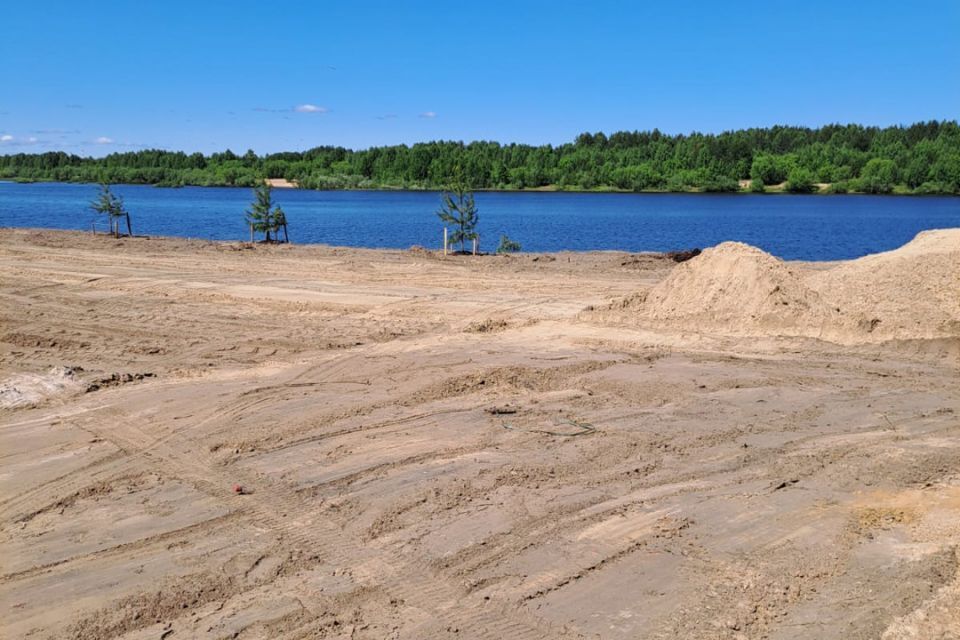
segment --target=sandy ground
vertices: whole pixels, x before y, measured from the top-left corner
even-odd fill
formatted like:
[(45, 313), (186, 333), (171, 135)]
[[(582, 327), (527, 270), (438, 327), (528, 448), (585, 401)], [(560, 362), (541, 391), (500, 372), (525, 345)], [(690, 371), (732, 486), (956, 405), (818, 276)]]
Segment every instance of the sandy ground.
[[(780, 336), (765, 310), (761, 330), (701, 331), (632, 308), (647, 297), (679, 307), (657, 285), (704, 280), (696, 272), (658, 256), (605, 253), (440, 258), (425, 251), (370, 251), (298, 246), (258, 247), (169, 239), (116, 240), (74, 233), (2, 230), (0, 245), (0, 638), (723, 638), (949, 639), (960, 637), (960, 352), (947, 317), (924, 339), (826, 341), (804, 335)], [(780, 277), (822, 282), (843, 265), (792, 264)]]
[(297, 184), (282, 178), (269, 178), (265, 180), (271, 187), (276, 188), (296, 188)]

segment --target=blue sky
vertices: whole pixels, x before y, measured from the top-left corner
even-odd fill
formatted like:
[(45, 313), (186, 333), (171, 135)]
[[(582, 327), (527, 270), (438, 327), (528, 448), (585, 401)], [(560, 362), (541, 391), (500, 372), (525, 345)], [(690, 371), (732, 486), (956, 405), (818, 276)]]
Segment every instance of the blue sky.
[(219, 150), (270, 152), (333, 144), (355, 148), (438, 139), (481, 139), (538, 144), (570, 142), (579, 132), (656, 129), (672, 133), (722, 130), (782, 123), (814, 126), (837, 121), (884, 125), (960, 117), (960, 0), (766, 2), (523, 2), (256, 2), (195, 0), (191, 2), (9, 2), (3, 7), (0, 58), (5, 62), (0, 97), (0, 153), (57, 149), (92, 155), (149, 147), (209, 152)]

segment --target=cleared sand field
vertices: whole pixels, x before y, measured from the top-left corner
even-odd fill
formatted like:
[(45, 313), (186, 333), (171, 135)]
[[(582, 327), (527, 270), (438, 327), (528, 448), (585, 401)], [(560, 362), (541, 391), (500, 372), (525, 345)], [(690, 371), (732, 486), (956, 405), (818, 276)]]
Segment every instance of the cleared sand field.
[(169, 239), (116, 240), (76, 233), (6, 229), (0, 235), (0, 625), (2, 638), (543, 638), (724, 638), (947, 639), (960, 637), (960, 230), (926, 233), (901, 250), (848, 263), (783, 263), (744, 245), (724, 244), (678, 266), (662, 256), (603, 253), (444, 258), (423, 250), (377, 251), (298, 246), (268, 247)]

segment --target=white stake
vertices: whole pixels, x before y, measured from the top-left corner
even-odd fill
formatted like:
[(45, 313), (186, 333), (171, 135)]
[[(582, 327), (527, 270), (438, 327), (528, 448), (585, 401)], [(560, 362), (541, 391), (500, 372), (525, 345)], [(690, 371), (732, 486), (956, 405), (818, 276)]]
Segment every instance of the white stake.
[(443, 248), (444, 256), (446, 256), (448, 251), (448, 229), (444, 226), (443, 233)]
[(478, 238), (474, 236), (473, 241), (473, 255), (475, 256), (477, 255), (478, 247)]

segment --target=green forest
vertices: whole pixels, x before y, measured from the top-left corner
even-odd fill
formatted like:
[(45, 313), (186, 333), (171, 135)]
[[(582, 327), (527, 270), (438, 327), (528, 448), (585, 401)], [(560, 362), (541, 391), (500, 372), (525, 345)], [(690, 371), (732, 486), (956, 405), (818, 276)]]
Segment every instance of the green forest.
[(668, 135), (657, 131), (581, 134), (572, 142), (559, 146), (442, 141), (354, 150), (324, 145), (301, 152), (285, 152), (259, 156), (252, 151), (239, 155), (229, 150), (209, 155), (158, 150), (114, 153), (101, 158), (83, 157), (62, 152), (0, 155), (0, 180), (125, 183), (167, 186), (252, 186), (264, 178), (284, 178), (305, 189), (437, 189), (447, 187), (459, 170), (471, 189), (546, 189), (583, 191), (774, 192), (960, 194), (960, 127), (956, 121), (932, 121), (884, 128), (840, 123), (816, 128), (777, 126), (710, 134)]

